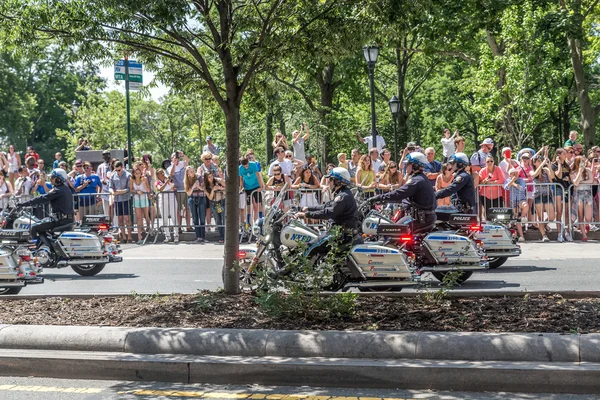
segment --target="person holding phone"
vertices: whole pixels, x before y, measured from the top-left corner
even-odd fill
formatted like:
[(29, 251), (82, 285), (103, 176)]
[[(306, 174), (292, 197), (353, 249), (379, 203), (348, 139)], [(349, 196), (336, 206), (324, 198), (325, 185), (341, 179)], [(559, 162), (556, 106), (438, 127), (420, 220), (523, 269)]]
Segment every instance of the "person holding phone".
[(481, 207), (481, 217), (484, 221), (486, 213), (489, 208), (494, 208), (501, 207), (503, 204), (502, 198), (503, 190), (502, 186), (505, 181), (505, 176), (501, 168), (495, 165), (494, 157), (492, 155), (488, 155), (486, 159), (486, 168), (480, 170), (479, 173), (480, 184), (479, 191), (479, 198)]
[(292, 143), (294, 154), (294, 158), (296, 159), (305, 160), (305, 142), (310, 138), (310, 133), (307, 127), (306, 122), (303, 122), (299, 130), (294, 131), (292, 135), (293, 139)]
[(84, 173), (75, 179), (74, 187), (76, 193), (89, 194), (94, 194), (91, 196), (80, 195), (76, 197), (78, 199), (80, 216), (91, 215), (95, 215), (99, 214), (99, 210), (98, 203), (99, 195), (102, 191), (102, 183), (98, 175), (94, 173), (90, 162), (86, 161), (83, 164)]

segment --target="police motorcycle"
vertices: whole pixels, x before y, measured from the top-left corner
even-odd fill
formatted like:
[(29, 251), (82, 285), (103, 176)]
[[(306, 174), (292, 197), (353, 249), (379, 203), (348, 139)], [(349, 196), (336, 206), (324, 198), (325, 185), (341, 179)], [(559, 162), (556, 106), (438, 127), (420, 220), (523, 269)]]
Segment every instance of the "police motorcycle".
[[(40, 235), (40, 239), (35, 243), (30, 245), (33, 257), (41, 268), (61, 268), (70, 267), (81, 276), (94, 276), (101, 272), (105, 267), (107, 263), (122, 262), (122, 257), (112, 254), (114, 248), (107, 244), (104, 240), (95, 234), (75, 231), (75, 223), (73, 222), (52, 229), (44, 234)], [(19, 205), (13, 203), (3, 212), (2, 231), (14, 229), (21, 230), (30, 230), (32, 226), (40, 223), (52, 221), (53, 217), (41, 219), (36, 218), (31, 212), (26, 210)]]
[[(490, 269), (496, 269), (505, 263), (509, 257), (518, 257), (521, 253), (521, 249), (516, 240), (515, 232), (506, 224), (512, 222), (512, 210), (501, 208), (489, 209), (488, 216), (492, 220), (479, 223), (475, 215), (461, 214), (455, 207), (437, 207), (436, 212), (437, 219), (435, 231), (446, 232), (454, 231), (456, 234), (466, 236), (474, 240), (477, 246), (481, 248), (487, 258)], [(362, 226), (363, 234), (372, 241), (378, 240), (378, 230), (380, 225), (392, 225), (398, 222), (398, 213), (391, 217), (376, 210), (367, 210)]]
[[(391, 225), (383, 232), (388, 239), (378, 242), (364, 243), (360, 240), (353, 243), (346, 259), (341, 261), (331, 283), (326, 289), (332, 291), (346, 291), (353, 288), (363, 291), (401, 291), (403, 287), (418, 285), (423, 272), (439, 272), (438, 279), (442, 280), (444, 273), (462, 268), (467, 274), (470, 269), (484, 269), (487, 264), (482, 262), (473, 242), (466, 238), (456, 235), (444, 237), (462, 243), (461, 256), (450, 256), (438, 263), (417, 264), (417, 258), (412, 251), (407, 250), (408, 242), (413, 240), (409, 225)], [(271, 271), (281, 271), (285, 268), (283, 254), (291, 254), (294, 250), (303, 249), (301, 256), (309, 258), (316, 267), (326, 255), (316, 251), (330, 237), (325, 233), (321, 233), (309, 227), (302, 221), (291, 218), (295, 211), (284, 212), (279, 208), (286, 192), (284, 186), (264, 219), (259, 219), (253, 229), (259, 239), (257, 249), (248, 248), (240, 250), (239, 258), (240, 264), (240, 281), (243, 288), (251, 288), (257, 271), (262, 268)]]
[(43, 270), (35, 260), (29, 248), (30, 233), (25, 230), (19, 230), (7, 229), (5, 230), (0, 230), (0, 295), (13, 295), (18, 294), (26, 285), (39, 284), (44, 283), (44, 278), (39, 275)]
[(84, 215), (82, 218), (81, 224), (75, 228), (75, 231), (89, 233), (97, 235), (102, 240), (109, 255), (116, 256), (122, 253), (122, 251), (117, 239), (117, 228), (110, 225), (110, 217), (106, 215)]

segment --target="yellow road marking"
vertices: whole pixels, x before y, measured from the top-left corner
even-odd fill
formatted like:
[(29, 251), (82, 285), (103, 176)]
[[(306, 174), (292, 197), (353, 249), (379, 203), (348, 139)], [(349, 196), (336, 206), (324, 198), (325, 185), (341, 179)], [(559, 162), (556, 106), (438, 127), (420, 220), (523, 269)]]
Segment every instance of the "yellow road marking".
[[(318, 396), (299, 394), (274, 394), (252, 393), (214, 392), (192, 391), (164, 390), (157, 390), (141, 389), (118, 392), (118, 394), (128, 394), (140, 396), (162, 396), (186, 398), (219, 399), (235, 399), (258, 400), (359, 400), (413, 400), (415, 399), (393, 398), (363, 397), (346, 397)], [(107, 390), (102, 388), (51, 387), (45, 386), (9, 385), (0, 385), (0, 391), (41, 392), (75, 393), (76, 394), (96, 394)]]
[(298, 394), (275, 394), (249, 393), (205, 392), (193, 392), (154, 390), (130, 390), (132, 391), (119, 392), (119, 394), (127, 394), (143, 396), (153, 395), (158, 396), (183, 397), (210, 399), (235, 399), (258, 400), (343, 400), (413, 400), (415, 399), (395, 398), (355, 397), (318, 396)]

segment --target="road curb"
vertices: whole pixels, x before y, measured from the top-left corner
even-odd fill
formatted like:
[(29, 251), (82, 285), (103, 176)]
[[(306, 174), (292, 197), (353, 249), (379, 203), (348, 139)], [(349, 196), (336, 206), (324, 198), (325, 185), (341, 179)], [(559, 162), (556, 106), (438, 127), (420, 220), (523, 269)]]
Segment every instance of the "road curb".
[(600, 362), (600, 334), (510, 333), (447, 332), (369, 331), (291, 331), (228, 329), (165, 328), (143, 328), (27, 325), (7, 325), (0, 330), (0, 349), (34, 349), (45, 350), (119, 352), (134, 354), (178, 354), (204, 356), (281, 357), (297, 358), (322, 357), (356, 359), (456, 360), (471, 361), (549, 362)]
[(300, 331), (286, 331), (223, 329), (96, 327), (64, 326), (0, 325), (0, 375), (27, 376), (79, 379), (119, 379), (139, 381), (166, 381), (190, 383), (292, 385), (433, 389), (476, 391), (501, 391), (592, 393), (600, 391), (600, 334), (506, 333), (442, 332)]
[[(454, 298), (487, 297), (494, 298), (513, 297), (536, 296), (558, 296), (568, 299), (595, 298), (600, 298), (600, 291), (577, 291), (573, 290), (559, 291), (550, 291), (546, 290), (532, 291), (509, 291), (487, 290), (478, 291), (470, 290), (452, 289), (443, 294), (445, 297)], [(0, 296), (0, 301), (5, 300), (33, 300), (49, 298), (82, 299), (104, 298), (111, 297), (136, 297), (143, 296), (162, 297), (176, 295), (193, 295), (193, 293), (162, 293), (152, 292), (144, 293), (136, 292), (135, 294), (131, 293), (107, 293), (85, 294), (70, 294), (16, 295), (6, 295)], [(360, 292), (354, 293), (359, 297), (375, 297), (379, 296), (397, 298), (425, 296), (427, 292), (432, 293), (438, 292), (439, 288), (434, 287), (412, 292)], [(334, 295), (340, 293), (332, 293), (326, 292), (322, 295)]]

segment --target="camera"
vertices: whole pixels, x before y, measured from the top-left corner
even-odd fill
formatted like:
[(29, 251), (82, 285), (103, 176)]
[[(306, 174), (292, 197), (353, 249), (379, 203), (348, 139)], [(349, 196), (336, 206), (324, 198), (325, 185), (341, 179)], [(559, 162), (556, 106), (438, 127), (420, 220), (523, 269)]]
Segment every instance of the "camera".
[(406, 148), (410, 151), (414, 151), (415, 149), (415, 147), (414, 146), (410, 146)]

